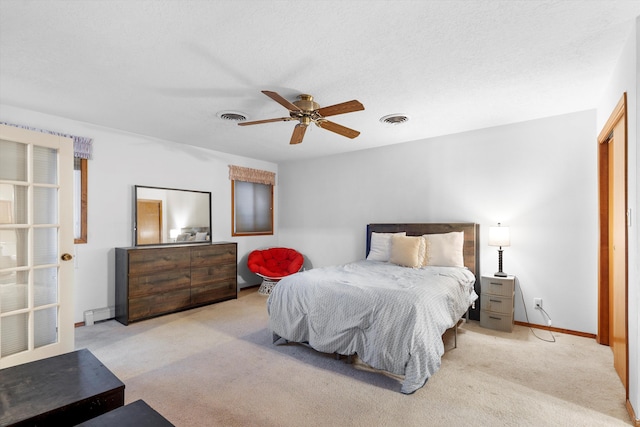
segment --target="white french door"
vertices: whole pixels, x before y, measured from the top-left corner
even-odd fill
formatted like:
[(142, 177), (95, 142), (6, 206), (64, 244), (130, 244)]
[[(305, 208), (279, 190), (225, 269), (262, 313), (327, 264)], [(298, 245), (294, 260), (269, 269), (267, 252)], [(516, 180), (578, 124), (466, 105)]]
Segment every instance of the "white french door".
[(0, 125), (0, 369), (71, 351), (74, 347), (73, 298), (73, 236), (73, 143), (71, 139), (9, 126)]

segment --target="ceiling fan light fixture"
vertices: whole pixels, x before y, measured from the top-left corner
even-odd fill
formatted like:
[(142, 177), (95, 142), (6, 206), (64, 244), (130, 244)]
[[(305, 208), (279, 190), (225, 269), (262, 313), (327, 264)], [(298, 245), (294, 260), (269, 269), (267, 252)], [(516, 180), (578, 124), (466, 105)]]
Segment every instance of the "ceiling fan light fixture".
[(244, 126), (286, 121), (297, 121), (290, 143), (291, 144), (300, 144), (308, 127), (312, 123), (322, 128), (348, 138), (353, 139), (360, 135), (360, 132), (341, 125), (326, 119), (326, 117), (349, 113), (364, 110), (364, 106), (358, 100), (353, 100), (333, 105), (322, 107), (313, 100), (313, 96), (306, 94), (299, 95), (296, 101), (290, 102), (279, 94), (273, 91), (263, 90), (262, 93), (281, 105), (287, 109), (289, 113), (289, 117), (283, 117), (237, 123), (238, 126)]
[(216, 113), (216, 116), (221, 119), (226, 121), (237, 122), (242, 122), (247, 120), (247, 115), (243, 113), (234, 111), (224, 111)]
[(405, 123), (409, 120), (409, 116), (405, 114), (395, 113), (397, 114), (391, 114), (384, 116), (379, 119), (381, 123), (392, 125), (397, 125)]
[(313, 100), (313, 96), (306, 94), (302, 94), (297, 97), (297, 100), (292, 103), (305, 112), (311, 112), (316, 110), (320, 107), (318, 103)]

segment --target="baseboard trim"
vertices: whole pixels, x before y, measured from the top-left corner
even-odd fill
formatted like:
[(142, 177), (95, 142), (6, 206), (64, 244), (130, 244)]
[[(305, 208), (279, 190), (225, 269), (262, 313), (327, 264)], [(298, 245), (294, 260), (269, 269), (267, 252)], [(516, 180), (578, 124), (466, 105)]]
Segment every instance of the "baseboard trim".
[(629, 400), (627, 398), (626, 403), (626, 407), (632, 423), (635, 427), (640, 427), (640, 419), (636, 418), (635, 412)]
[(515, 321), (514, 323), (517, 325), (534, 328), (546, 330), (548, 331), (561, 333), (578, 336), (582, 337), (595, 339), (597, 335), (593, 334), (565, 329), (542, 325), (527, 323), (528, 322)]

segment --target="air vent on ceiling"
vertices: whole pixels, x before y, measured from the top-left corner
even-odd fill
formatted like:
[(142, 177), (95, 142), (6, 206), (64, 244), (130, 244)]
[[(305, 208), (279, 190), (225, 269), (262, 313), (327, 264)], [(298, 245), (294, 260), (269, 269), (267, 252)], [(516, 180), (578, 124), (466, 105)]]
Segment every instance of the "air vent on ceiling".
[(396, 125), (404, 123), (408, 121), (409, 119), (408, 115), (402, 114), (389, 114), (391, 115), (382, 116), (384, 117), (380, 118), (380, 122), (387, 124), (394, 125)]
[(217, 113), (217, 116), (222, 119), (227, 121), (238, 122), (246, 121), (247, 120), (247, 116), (245, 114), (237, 112), (231, 111), (225, 111)]

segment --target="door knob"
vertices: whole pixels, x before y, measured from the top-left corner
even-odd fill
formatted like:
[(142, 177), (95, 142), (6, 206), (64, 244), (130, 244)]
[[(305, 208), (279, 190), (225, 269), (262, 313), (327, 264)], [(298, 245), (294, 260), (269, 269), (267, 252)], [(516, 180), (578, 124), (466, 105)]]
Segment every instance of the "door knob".
[(68, 261), (72, 259), (73, 257), (72, 255), (68, 253), (65, 253), (61, 255), (61, 259), (64, 261)]

